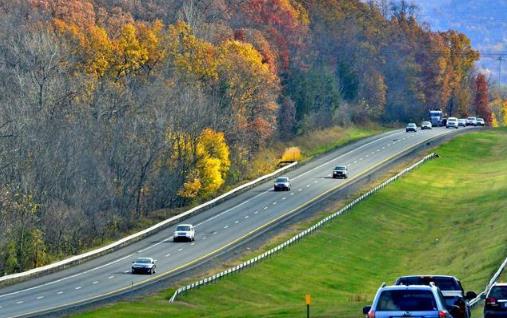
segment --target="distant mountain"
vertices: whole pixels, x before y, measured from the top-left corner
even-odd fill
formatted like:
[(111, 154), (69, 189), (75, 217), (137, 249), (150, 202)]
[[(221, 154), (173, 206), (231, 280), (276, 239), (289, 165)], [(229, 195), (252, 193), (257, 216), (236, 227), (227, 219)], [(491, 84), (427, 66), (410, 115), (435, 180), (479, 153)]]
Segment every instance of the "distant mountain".
[[(418, 5), (420, 9), (419, 14), (419, 20), (427, 22), (430, 24), (433, 30), (442, 30), (454, 29), (464, 33), (470, 38), (474, 47), (483, 53), (482, 58), (478, 64), (479, 68), (493, 72), (492, 76), (496, 81), (498, 74), (498, 65), (497, 56), (486, 54), (491, 53), (507, 52), (507, 0), (499, 0), (495, 1), (487, 0), (413, 0), (412, 2)], [(506, 75), (502, 75), (502, 82), (507, 82), (507, 72), (501, 71)]]

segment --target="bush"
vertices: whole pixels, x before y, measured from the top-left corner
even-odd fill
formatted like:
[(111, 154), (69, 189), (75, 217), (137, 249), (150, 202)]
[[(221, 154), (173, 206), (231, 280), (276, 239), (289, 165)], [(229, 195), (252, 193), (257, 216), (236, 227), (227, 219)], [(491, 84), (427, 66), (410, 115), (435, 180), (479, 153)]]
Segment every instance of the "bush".
[(301, 152), (299, 148), (300, 147), (288, 147), (290, 148), (286, 148), (282, 156), (281, 161), (284, 162), (292, 162), (301, 160)]

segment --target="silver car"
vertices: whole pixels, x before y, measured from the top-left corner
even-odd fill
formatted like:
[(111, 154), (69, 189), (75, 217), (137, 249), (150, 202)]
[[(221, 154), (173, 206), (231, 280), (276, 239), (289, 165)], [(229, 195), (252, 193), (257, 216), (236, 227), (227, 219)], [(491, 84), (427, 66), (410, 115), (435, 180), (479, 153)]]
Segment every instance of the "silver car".
[(290, 191), (291, 186), (290, 181), (288, 177), (279, 177), (275, 180), (274, 185), (274, 191)]
[(477, 118), (475, 117), (471, 117), (473, 116), (467, 118), (467, 124), (465, 125), (470, 126), (477, 126)]
[(477, 126), (485, 126), (485, 122), (483, 118), (477, 118)]
[(458, 125), (464, 127), (467, 125), (467, 119), (461, 118), (459, 119), (458, 120)]

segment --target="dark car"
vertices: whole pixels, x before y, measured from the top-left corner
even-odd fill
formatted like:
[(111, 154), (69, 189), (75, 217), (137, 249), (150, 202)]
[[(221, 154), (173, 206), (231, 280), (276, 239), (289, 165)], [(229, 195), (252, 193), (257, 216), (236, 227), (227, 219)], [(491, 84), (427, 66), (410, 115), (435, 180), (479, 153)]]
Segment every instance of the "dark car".
[(486, 296), (484, 310), (484, 318), (507, 318), (507, 283), (495, 283), (488, 292)]
[(132, 274), (141, 273), (154, 274), (156, 270), (155, 260), (153, 258), (145, 257), (140, 257), (142, 258), (137, 258), (132, 264), (131, 271), (132, 269)]
[(460, 308), (453, 313), (453, 318), (471, 318), (471, 312), (470, 307), (467, 302), (477, 296), (475, 292), (470, 291), (465, 294), (460, 281), (455, 276), (441, 275), (412, 275), (410, 276), (402, 276), (396, 280), (395, 285), (429, 285), (432, 283), (440, 289), (442, 293), (447, 306), (456, 306)]
[(288, 177), (280, 177), (276, 179), (274, 183), (274, 191), (290, 191), (291, 186), (290, 181)]
[(348, 178), (348, 170), (346, 166), (336, 166), (333, 171), (333, 175), (332, 173), (333, 178), (344, 178), (344, 179)]

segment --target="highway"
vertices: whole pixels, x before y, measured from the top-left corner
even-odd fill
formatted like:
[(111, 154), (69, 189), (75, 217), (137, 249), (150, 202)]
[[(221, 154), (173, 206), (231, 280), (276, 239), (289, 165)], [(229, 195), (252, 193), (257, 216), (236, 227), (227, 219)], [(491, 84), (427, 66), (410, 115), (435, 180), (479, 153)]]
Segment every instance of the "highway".
[[(122, 291), (177, 271), (227, 248), (264, 227), (274, 223), (338, 187), (344, 186), (350, 181), (388, 161), (396, 158), (409, 149), (430, 139), (470, 128), (451, 129), (436, 128), (430, 130), (407, 133), (403, 130), (396, 130), (363, 140), (339, 149), (301, 166), (286, 174), (291, 178), (292, 188), (290, 192), (273, 192), (271, 180), (184, 221), (196, 225), (196, 241), (191, 243), (172, 243), (172, 234), (174, 227), (170, 227), (140, 241), (109, 254), (70, 268), (11, 286), (0, 289), (0, 317), (12, 317), (33, 316), (52, 309), (70, 306)], [(135, 258), (141, 256), (154, 257), (157, 261), (157, 273), (153, 275), (134, 275), (130, 273), (130, 265)], [(349, 179), (341, 180), (330, 178), (333, 167), (340, 164), (349, 165)]]

